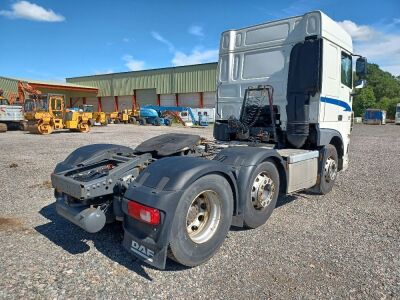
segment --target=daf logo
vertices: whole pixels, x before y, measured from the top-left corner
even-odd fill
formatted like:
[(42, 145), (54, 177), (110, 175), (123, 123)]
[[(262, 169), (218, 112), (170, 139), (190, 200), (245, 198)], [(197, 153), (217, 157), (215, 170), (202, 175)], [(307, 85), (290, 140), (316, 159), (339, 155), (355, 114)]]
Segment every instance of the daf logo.
[(142, 245), (141, 245), (135, 241), (132, 241), (131, 248), (132, 251), (140, 256), (144, 258), (150, 262), (153, 262), (154, 253), (155, 252), (151, 250)]

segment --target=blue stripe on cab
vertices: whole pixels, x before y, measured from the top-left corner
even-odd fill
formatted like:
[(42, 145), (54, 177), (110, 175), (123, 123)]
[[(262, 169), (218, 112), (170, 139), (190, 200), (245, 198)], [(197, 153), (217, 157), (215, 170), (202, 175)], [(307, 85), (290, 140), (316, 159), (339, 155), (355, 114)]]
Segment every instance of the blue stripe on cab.
[(347, 111), (351, 112), (352, 109), (348, 103), (341, 100), (336, 99), (332, 98), (325, 97), (321, 97), (320, 100), (322, 102), (331, 104), (339, 106), (343, 108), (345, 110), (343, 111)]

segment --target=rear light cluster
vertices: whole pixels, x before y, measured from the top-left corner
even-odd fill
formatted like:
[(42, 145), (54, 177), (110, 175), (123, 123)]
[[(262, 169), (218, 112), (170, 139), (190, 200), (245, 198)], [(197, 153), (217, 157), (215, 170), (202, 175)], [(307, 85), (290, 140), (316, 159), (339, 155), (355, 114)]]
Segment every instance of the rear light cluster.
[(151, 225), (156, 225), (160, 224), (160, 211), (157, 209), (146, 206), (133, 201), (129, 201), (128, 204), (128, 214), (135, 219)]

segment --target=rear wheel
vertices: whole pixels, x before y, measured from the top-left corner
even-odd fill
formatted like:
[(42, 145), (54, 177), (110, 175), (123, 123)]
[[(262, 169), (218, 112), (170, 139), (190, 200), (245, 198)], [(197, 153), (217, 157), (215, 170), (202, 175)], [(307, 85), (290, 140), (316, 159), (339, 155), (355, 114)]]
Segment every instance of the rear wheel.
[(279, 193), (279, 186), (280, 184), (278, 171), (275, 165), (269, 161), (259, 164), (252, 174), (250, 182), (251, 185), (248, 194), (245, 206), (244, 219), (244, 225), (248, 228), (256, 228), (266, 223), (266, 222), (271, 215), (276, 205)]
[(135, 124), (136, 124), (137, 121), (135, 117), (131, 117), (130, 119), (130, 123)]
[(90, 124), (88, 123), (80, 123), (79, 122), (78, 127), (79, 132), (86, 133), (90, 131)]
[(19, 130), (23, 131), (27, 131), (28, 129), (28, 125), (26, 121), (24, 121), (20, 123), (19, 126)]
[(142, 125), (146, 125), (147, 123), (146, 119), (144, 118), (140, 118), (139, 120), (139, 124)]
[(192, 183), (190, 187), (186, 189), (179, 202), (173, 222), (168, 256), (172, 259), (181, 264), (187, 266), (196, 266), (203, 263), (212, 257), (222, 244), (231, 225), (233, 210), (233, 197), (231, 188), (227, 180), (223, 176), (212, 174), (204, 176)]
[(322, 168), (321, 172), (320, 181), (319, 185), (317, 186), (319, 194), (325, 194), (329, 193), (332, 189), (336, 179), (338, 171), (338, 156), (336, 148), (333, 145), (329, 144), (325, 146), (324, 155), (321, 168)]
[(8, 131), (7, 130), (7, 125), (3, 123), (0, 123), (0, 133)]

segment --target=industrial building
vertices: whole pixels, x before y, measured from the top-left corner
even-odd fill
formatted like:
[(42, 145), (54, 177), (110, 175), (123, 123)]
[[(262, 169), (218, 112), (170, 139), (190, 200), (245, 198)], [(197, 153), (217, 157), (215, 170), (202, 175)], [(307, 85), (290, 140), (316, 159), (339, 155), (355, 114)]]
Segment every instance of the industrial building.
[[(44, 93), (58, 93), (66, 95), (67, 106), (71, 107), (83, 104), (91, 104), (99, 111), (109, 112), (118, 111), (148, 104), (166, 106), (186, 106), (196, 108), (214, 108), (216, 100), (216, 85), (217, 63), (204, 64), (127, 72), (67, 78), (65, 83), (56, 83), (31, 80), (21, 80)], [(5, 91), (6, 96), (17, 94), (17, 86), (19, 79), (0, 77), (0, 88)]]
[(76, 84), (98, 88), (98, 93), (97, 97), (75, 98), (71, 99), (73, 106), (76, 103), (85, 103), (97, 106), (99, 110), (108, 112), (131, 108), (138, 105), (141, 106), (148, 104), (166, 106), (185, 106), (199, 108), (211, 108), (215, 106), (216, 75), (217, 67), (217, 63), (205, 64), (177, 67), (118, 73), (70, 78), (66, 79), (67, 83)]

